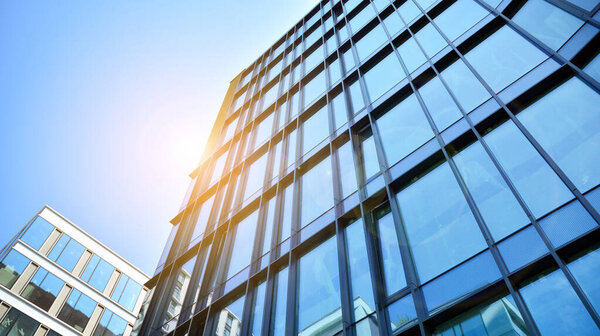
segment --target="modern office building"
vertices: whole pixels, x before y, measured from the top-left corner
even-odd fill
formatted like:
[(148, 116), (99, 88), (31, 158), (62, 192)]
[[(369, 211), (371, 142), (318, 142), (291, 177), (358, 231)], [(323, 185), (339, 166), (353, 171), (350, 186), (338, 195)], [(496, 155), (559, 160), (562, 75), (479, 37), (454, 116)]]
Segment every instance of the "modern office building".
[(325, 1), (321, 2), (258, 59), (232, 80), (200, 164), (191, 175), (192, 181), (155, 274), (147, 284), (154, 292), (139, 334), (146, 335), (506, 335), (600, 335), (600, 187), (600, 17), (598, 0), (369, 0)]
[(46, 206), (0, 251), (0, 336), (7, 336), (122, 336), (128, 336), (131, 332), (148, 289), (142, 286), (149, 278), (144, 273), (89, 235), (50, 207)]

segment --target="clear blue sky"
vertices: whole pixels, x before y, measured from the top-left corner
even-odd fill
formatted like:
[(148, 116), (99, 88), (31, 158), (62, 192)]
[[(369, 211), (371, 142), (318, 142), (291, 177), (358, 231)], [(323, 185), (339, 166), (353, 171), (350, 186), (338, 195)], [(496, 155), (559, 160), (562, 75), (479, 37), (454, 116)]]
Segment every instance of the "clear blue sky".
[(315, 5), (317, 0), (232, 0), (124, 1), (120, 0), (52, 1), (5, 0), (0, 2), (0, 189), (0, 243), (1, 247), (46, 203), (146, 272), (152, 275), (170, 228), (169, 220), (176, 215), (189, 182), (189, 175), (199, 161), (205, 142), (230, 80), (253, 61)]

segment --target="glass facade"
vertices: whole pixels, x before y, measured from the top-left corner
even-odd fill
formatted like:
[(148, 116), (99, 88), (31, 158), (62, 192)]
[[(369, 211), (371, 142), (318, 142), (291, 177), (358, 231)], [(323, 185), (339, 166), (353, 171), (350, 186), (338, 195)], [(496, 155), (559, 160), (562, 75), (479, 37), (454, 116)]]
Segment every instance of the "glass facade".
[[(591, 1), (541, 0), (324, 0), (233, 81), (226, 96), (229, 107), (213, 130), (214, 141), (193, 176), (194, 190), (173, 222), (174, 228), (152, 281), (156, 291), (141, 330), (149, 335), (399, 335), (592, 335), (600, 333), (599, 241), (600, 233), (600, 94), (598, 2)], [(170, 310), (182, 268), (189, 269), (196, 288), (176, 294), (195, 304), (191, 310)]]

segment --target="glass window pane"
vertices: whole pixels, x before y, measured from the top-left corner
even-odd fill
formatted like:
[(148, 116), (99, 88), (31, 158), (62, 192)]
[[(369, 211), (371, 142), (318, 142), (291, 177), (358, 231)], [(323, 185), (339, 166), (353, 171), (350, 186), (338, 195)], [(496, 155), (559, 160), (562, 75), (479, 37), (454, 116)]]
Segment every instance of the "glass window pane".
[(288, 149), (286, 153), (286, 157), (287, 161), (286, 168), (290, 166), (292, 164), (296, 162), (297, 156), (297, 149), (296, 145), (297, 137), (297, 131), (295, 128), (293, 131), (289, 133), (288, 137), (287, 146)]
[(352, 53), (352, 49), (349, 49), (343, 53), (343, 57), (345, 66), (346, 72), (348, 72), (356, 65), (355, 62), (354, 57)]
[(448, 322), (434, 329), (434, 336), (445, 336), (449, 335), (464, 336), (472, 336), (519, 335), (523, 336), (530, 335), (526, 328), (525, 322), (514, 302), (513, 298), (509, 295), (492, 303), (487, 303), (472, 309), (462, 314)]
[(288, 276), (288, 268), (285, 268), (276, 275), (274, 288), (271, 326), (269, 335), (284, 335), (285, 333), (287, 300)]
[(326, 90), (327, 86), (325, 75), (325, 71), (321, 71), (318, 75), (305, 84), (303, 88), (304, 102), (304, 107), (306, 108)]
[(197, 238), (205, 232), (209, 220), (210, 214), (214, 203), (215, 197), (214, 193), (212, 196), (203, 203), (202, 203), (194, 229), (190, 245), (198, 242)]
[(424, 50), (426, 55), (430, 58), (434, 56), (446, 46), (447, 44), (445, 40), (439, 33), (435, 27), (430, 23), (429, 23), (415, 34), (416, 39), (419, 41)]
[(337, 150), (338, 159), (339, 165), (339, 173), (341, 185), (342, 198), (345, 198), (357, 190), (357, 178), (356, 171), (353, 158), (352, 146), (352, 142), (347, 142)]
[(511, 237), (499, 244), (498, 248), (504, 260), (509, 271), (514, 271), (549, 252), (547, 248), (533, 227), (531, 226)]
[(266, 282), (262, 282), (261, 284), (256, 287), (255, 291), (254, 302), (251, 315), (251, 321), (250, 330), (252, 335), (261, 335), (262, 327), (262, 320), (264, 311), (265, 301), (266, 286)]
[(302, 176), (301, 209), (301, 226), (306, 225), (328, 210), (333, 206), (333, 189), (331, 167), (331, 158), (327, 157)]
[(367, 180), (378, 173), (379, 173), (380, 169), (379, 163), (376, 150), (376, 147), (373, 135), (370, 129), (368, 129), (359, 134), (360, 147), (363, 161), (364, 179)]
[(510, 84), (547, 58), (546, 54), (525, 39), (508, 26), (504, 26), (473, 49), (464, 56), (472, 65), (475, 69), (494, 91), (498, 92)]
[(242, 317), (245, 297), (243, 296), (230, 304), (219, 312), (217, 312), (215, 318), (212, 335), (239, 335), (241, 330), (242, 322)]
[(479, 228), (447, 162), (446, 162), (418, 180), (397, 194), (397, 198), (409, 242), (421, 282), (426, 282), (442, 272), (454, 266), (487, 247)]
[(273, 230), (275, 219), (276, 201), (276, 197), (274, 197), (269, 200), (265, 206), (266, 210), (262, 210), (267, 212), (264, 225), (264, 229), (263, 246), (261, 256), (271, 250), (272, 244)]
[(388, 91), (399, 82), (406, 77), (401, 65), (395, 53), (391, 53), (380, 61), (372, 68), (365, 73), (364, 78), (371, 101), (374, 101)]
[(92, 286), (97, 289), (101, 292), (103, 292), (115, 269), (115, 267), (110, 264), (96, 255), (93, 255), (92, 259), (87, 265), (81, 278), (86, 281)]
[(231, 248), (229, 264), (227, 275), (227, 279), (231, 278), (234, 275), (250, 264), (253, 250), (253, 245), (258, 217), (258, 211), (255, 211), (232, 228), (229, 234), (234, 239), (231, 240)]
[(489, 12), (473, 0), (458, 0), (433, 20), (438, 26), (443, 33), (448, 37), (450, 41), (453, 41), (486, 16)]
[(43, 268), (39, 267), (36, 273), (20, 295), (47, 312), (50, 307), (56, 298), (56, 297), (65, 284), (65, 282)]
[[(12, 307), (0, 320), (0, 335), (5, 336), (35, 336), (36, 331), (39, 327), (40, 323), (16, 309)], [(47, 335), (51, 335), (50, 333)]]
[(328, 137), (330, 133), (327, 106), (324, 106), (316, 112), (313, 115), (303, 122), (302, 130), (303, 132), (303, 155), (312, 149), (324, 139)]
[(514, 21), (528, 32), (551, 48), (557, 50), (583, 25), (583, 21), (545, 1), (541, 0), (529, 0), (519, 11), (513, 18)]
[(253, 194), (263, 186), (267, 164), (268, 152), (266, 152), (253, 162), (248, 169), (246, 180), (246, 185), (243, 197), (243, 201)]
[(274, 113), (272, 113), (259, 123), (256, 129), (256, 137), (254, 141), (255, 145), (254, 144), (253, 150), (264, 143), (265, 141), (269, 139), (272, 133), (273, 122), (274, 118)]
[(405, 26), (400, 17), (397, 13), (393, 13), (383, 20), (383, 23), (387, 29), (391, 37), (392, 36), (393, 37), (405, 27)]
[(597, 223), (578, 201), (573, 201), (558, 210), (545, 217), (538, 222), (548, 237), (553, 246), (558, 247), (587, 232), (597, 227)]
[(388, 306), (387, 311), (388, 312), (391, 325), (391, 330), (394, 331), (398, 329), (417, 318), (417, 316), (412, 295), (409, 294), (403, 298), (395, 302)]
[(408, 0), (402, 4), (398, 9), (398, 11), (406, 23), (409, 24), (416, 18), (421, 15), (421, 12), (412, 0)]
[(467, 67), (462, 60), (458, 60), (441, 73), (441, 77), (444, 78), (448, 86), (455, 96), (458, 102), (463, 108), (465, 112), (469, 112), (488, 99), (490, 95), (481, 83)]
[(572, 194), (536, 151), (521, 132), (517, 128), (512, 121), (508, 121), (484, 137), (485, 140), (525, 201), (535, 216), (539, 218), (551, 210), (573, 198)]
[[(56, 256), (58, 249), (56, 252), (53, 250), (62, 248), (61, 247), (55, 246), (51, 253), (49, 257), (67, 270), (71, 272), (81, 257), (85, 249), (82, 245), (70, 237), (64, 248), (56, 258), (52, 258), (51, 256)], [(68, 237), (65, 233), (62, 235)]]
[(534, 137), (545, 149), (581, 192), (586, 192), (600, 183), (600, 136), (600, 111), (597, 107), (600, 103), (600, 95), (579, 79), (575, 77), (555, 89), (517, 115), (519, 119)]
[(392, 294), (403, 288), (407, 285), (404, 273), (403, 265), (398, 242), (396, 229), (392, 215), (390, 212), (377, 220), (377, 228), (379, 241), (381, 252), (382, 263), (384, 271), (384, 277), (388, 295)]
[(20, 239), (27, 244), (36, 250), (39, 250), (50, 234), (54, 230), (54, 226), (44, 219), (38, 216), (27, 230)]
[(375, 311), (375, 303), (373, 294), (373, 290), (365, 237), (365, 230), (363, 221), (360, 219), (345, 228), (346, 248), (347, 254), (350, 283), (351, 296), (354, 308), (354, 322), (359, 320)]
[(597, 280), (600, 275), (600, 249), (597, 249), (591, 252), (568, 264), (569, 269), (584, 292), (591, 303), (597, 311), (600, 310), (600, 282)]
[(598, 328), (561, 271), (557, 270), (546, 276), (520, 289), (521, 294), (533, 317), (538, 328), (543, 335), (595, 335), (599, 334)]
[(462, 117), (462, 115), (459, 109), (450, 95), (443, 85), (443, 84), (439, 77), (435, 77), (418, 90), (425, 103), (425, 104), (437, 127), (440, 132), (442, 131)]
[(414, 38), (410, 38), (397, 48), (406, 67), (408, 72), (411, 73), (414, 71), (427, 61), (427, 59), (417, 44)]
[(291, 234), (292, 218), (294, 202), (293, 192), (294, 188), (294, 184), (290, 184), (290, 185), (286, 187), (282, 194), (281, 194), (284, 199), (282, 205), (283, 203), (283, 209), (280, 210), (283, 214), (281, 222), (280, 234), (280, 238), (279, 242), (281, 242), (288, 238)]
[(214, 166), (213, 172), (210, 181), (210, 185), (212, 185), (218, 181), (220, 179), (224, 169), (227, 157), (227, 151), (220, 156), (216, 159)]
[(365, 105), (364, 99), (361, 90), (360, 85), (358, 81), (356, 81), (349, 86), (350, 102), (351, 100), (354, 115), (356, 115), (359, 111), (363, 109)]
[(379, 25), (374, 28), (356, 43), (357, 53), (361, 62), (363, 61), (376, 50), (388, 40), (387, 36), (382, 26)]
[(336, 59), (336, 60), (329, 64), (328, 69), (330, 78), (330, 82), (332, 85), (336, 83), (342, 78), (342, 74), (341, 63), (339, 59)]
[(93, 336), (119, 336), (123, 335), (127, 326), (127, 321), (105, 308), (102, 316), (98, 325), (94, 331)]
[[(318, 65), (322, 63), (324, 59), (324, 47), (325, 46), (321, 45), (311, 53), (311, 54), (304, 58), (305, 70), (305, 74), (307, 74)], [(314, 32), (316, 32), (321, 33), (318, 30)], [(321, 36), (317, 36), (318, 39)]]
[(11, 288), (28, 265), (30, 261), (27, 257), (16, 251), (11, 249), (8, 253), (0, 263), (0, 284), (10, 289)]
[(320, 335), (326, 327), (331, 335), (342, 328), (342, 320), (334, 326), (323, 323), (319, 323), (321, 319), (338, 311), (341, 316), (340, 308), (341, 302), (338, 268), (338, 258), (337, 253), (336, 238), (332, 237), (299, 259), (298, 265), (298, 300), (297, 307), (298, 329), (298, 335)]
[(600, 54), (599, 54), (582, 69), (589, 75), (596, 80), (600, 82)]
[(512, 193), (504, 180), (485, 151), (481, 143), (476, 142), (463, 150), (454, 156), (454, 160), (470, 192), (473, 197), (482, 216), (494, 239), (497, 241), (503, 238), (529, 223), (529, 219)]
[(337, 130), (343, 125), (347, 123), (348, 119), (346, 100), (343, 92), (335, 97), (331, 102), (331, 104), (333, 109), (335, 128)]
[(411, 95), (400, 103), (387, 112), (376, 121), (386, 157), (390, 166), (397, 162), (415, 150), (434, 136), (433, 132), (415, 96)]
[(129, 279), (118, 302), (123, 306), (130, 311), (133, 311), (141, 292), (142, 286), (133, 280)]
[(354, 33), (358, 32), (363, 26), (369, 22), (375, 17), (376, 13), (372, 6), (370, 5), (369, 5), (364, 8), (355, 16), (349, 21), (349, 23)]

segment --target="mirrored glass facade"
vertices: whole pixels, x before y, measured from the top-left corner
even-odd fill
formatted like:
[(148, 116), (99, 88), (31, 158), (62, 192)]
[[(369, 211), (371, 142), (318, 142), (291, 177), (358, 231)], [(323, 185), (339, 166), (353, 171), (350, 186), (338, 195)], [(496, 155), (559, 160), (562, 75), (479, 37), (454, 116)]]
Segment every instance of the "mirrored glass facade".
[[(231, 83), (180, 212), (172, 219), (173, 230), (153, 278), (146, 284), (155, 290), (140, 332), (146, 335), (585, 335), (600, 334), (599, 254), (600, 222), (600, 25), (597, 1), (534, 0), (323, 0)], [(189, 277), (189, 285), (182, 286), (182, 273)]]

